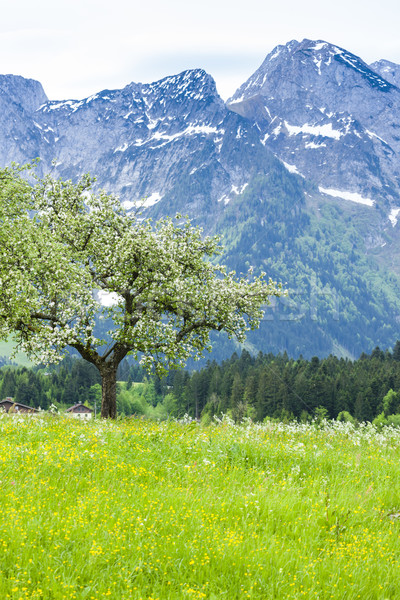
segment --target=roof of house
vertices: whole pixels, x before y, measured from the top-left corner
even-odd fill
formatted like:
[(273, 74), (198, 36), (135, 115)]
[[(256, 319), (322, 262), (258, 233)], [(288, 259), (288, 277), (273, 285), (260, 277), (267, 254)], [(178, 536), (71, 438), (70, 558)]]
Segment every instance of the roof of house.
[[(78, 412), (77, 408), (78, 409), (80, 409), (79, 412), (88, 412), (92, 413), (93, 411), (92, 409), (81, 403), (79, 403), (75, 405), (69, 408), (68, 408), (66, 412)], [(84, 410), (81, 409), (83, 408)]]
[(38, 409), (18, 402), (16, 402), (11, 398), (8, 397), (0, 402), (0, 408), (4, 405), (9, 404), (16, 410), (22, 409), (24, 410), (28, 410), (32, 412), (38, 412)]

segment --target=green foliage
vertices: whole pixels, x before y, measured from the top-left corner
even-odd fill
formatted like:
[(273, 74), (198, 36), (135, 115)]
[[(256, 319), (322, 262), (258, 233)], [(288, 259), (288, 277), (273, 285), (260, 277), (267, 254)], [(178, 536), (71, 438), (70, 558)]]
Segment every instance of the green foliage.
[(394, 413), (398, 407), (399, 403), (399, 394), (393, 391), (395, 390), (391, 389), (390, 389), (384, 397), (382, 402), (383, 404), (383, 408), (385, 416), (387, 416)]
[(379, 431), (381, 431), (384, 426), (388, 425), (388, 422), (386, 418), (384, 413), (383, 412), (378, 415), (375, 418), (372, 423), (377, 429)]
[(314, 411), (315, 419), (318, 424), (320, 424), (325, 420), (329, 419), (329, 414), (327, 409), (326, 408), (322, 406), (318, 406)]
[(370, 355), (364, 354), (356, 362), (331, 356), (321, 359), (314, 357), (310, 360), (289, 358), (287, 354), (277, 355), (259, 353), (257, 357), (252, 357), (247, 351), (243, 351), (240, 357), (236, 354), (219, 365), (214, 361), (206, 367), (189, 375), (179, 374), (180, 383), (167, 392), (172, 395), (183, 412), (178, 412), (175, 416), (187, 413), (194, 418), (204, 417), (208, 421), (214, 417), (229, 413), (234, 420), (239, 422), (247, 417), (260, 422), (267, 417), (283, 421), (296, 420), (306, 423), (313, 418), (319, 423), (326, 419), (335, 419), (350, 423), (372, 421), (381, 413), (386, 424), (388, 416), (400, 413), (400, 364), (395, 355), (376, 348)]
[(387, 424), (392, 426), (395, 427), (400, 427), (400, 414), (391, 414), (393, 415), (388, 415), (387, 420)]
[[(338, 415), (337, 417), (337, 421), (340, 422), (350, 423), (354, 425), (356, 421), (348, 411), (341, 411)], [(375, 424), (375, 419), (373, 423)]]
[[(377, 251), (369, 249), (370, 239), (374, 239), (378, 225), (378, 216), (357, 206), (328, 203), (313, 200), (313, 189), (304, 189), (304, 184), (295, 176), (289, 177), (275, 168), (261, 174), (255, 173), (240, 196), (231, 200), (215, 223), (213, 230), (222, 236), (226, 249), (226, 263), (240, 271), (246, 271), (249, 265), (265, 270), (273, 277), (284, 282), (289, 292), (288, 297), (277, 299), (258, 330), (248, 336), (248, 343), (254, 351), (275, 352), (286, 350), (292, 356), (327, 356), (331, 353), (350, 358), (358, 356), (363, 350), (370, 351), (377, 345), (384, 346), (392, 345), (399, 336), (397, 316), (400, 312), (400, 279), (381, 265)], [(213, 356), (219, 361), (230, 354), (226, 348), (219, 347)]]
[[(193, 418), (212, 421), (213, 417), (228, 413), (237, 423), (248, 417), (255, 421), (263, 421), (266, 417), (286, 421), (295, 419), (302, 422), (314, 420), (321, 422), (326, 418), (352, 423), (364, 421), (372, 421), (382, 413), (385, 425), (388, 418), (400, 413), (399, 395), (400, 389), (400, 363), (393, 354), (376, 349), (370, 355), (364, 354), (356, 362), (331, 356), (321, 359), (314, 357), (310, 360), (289, 358), (287, 354), (277, 355), (259, 353), (256, 358), (244, 350), (240, 357), (236, 354), (221, 364), (209, 362), (207, 367), (191, 373), (184, 371), (170, 371), (166, 377), (146, 376), (136, 363), (124, 361), (120, 368), (117, 394), (118, 410), (123, 416), (138, 415), (150, 418), (181, 418), (186, 414)], [(44, 406), (54, 404), (61, 406), (82, 402), (92, 407), (96, 398), (99, 407), (100, 387), (99, 374), (93, 366), (80, 359), (70, 357), (55, 367), (29, 370), (7, 366), (0, 369), (0, 398), (26, 393), (26, 403)], [(28, 394), (26, 385), (28, 381), (33, 395)]]

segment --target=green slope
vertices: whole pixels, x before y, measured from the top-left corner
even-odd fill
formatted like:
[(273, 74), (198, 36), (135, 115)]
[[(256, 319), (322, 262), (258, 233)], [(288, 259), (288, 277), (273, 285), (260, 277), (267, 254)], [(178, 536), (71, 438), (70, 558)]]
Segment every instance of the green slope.
[(259, 330), (249, 335), (249, 343), (259, 350), (277, 352), (287, 350), (290, 355), (327, 355), (334, 352), (346, 356), (357, 356), (364, 351), (371, 351), (376, 345), (391, 347), (399, 337), (400, 293), (399, 277), (394, 270), (388, 269), (380, 245), (386, 243), (390, 247), (392, 231), (385, 232), (382, 228), (382, 215), (378, 209), (338, 200), (325, 201), (315, 190), (308, 188), (297, 176), (289, 176), (283, 167), (274, 169), (267, 175), (254, 175), (242, 195), (231, 202), (215, 226), (215, 231), (222, 234), (226, 249), (226, 261), (230, 267), (243, 272), (251, 265), (266, 271), (267, 275), (284, 283), (289, 290), (289, 297), (278, 301), (268, 310)]
[[(15, 347), (15, 343), (11, 340), (6, 341), (0, 341), (0, 357), (5, 357), (9, 359)], [(32, 366), (33, 364), (26, 355), (22, 353), (18, 353), (12, 360), (19, 365), (24, 366)]]

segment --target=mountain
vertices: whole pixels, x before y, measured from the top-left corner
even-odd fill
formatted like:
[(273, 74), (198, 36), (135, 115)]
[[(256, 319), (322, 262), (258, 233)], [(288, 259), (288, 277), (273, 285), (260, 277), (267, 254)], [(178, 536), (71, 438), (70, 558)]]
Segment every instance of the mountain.
[[(353, 357), (378, 345), (390, 347), (400, 335), (400, 237), (397, 219), (400, 214), (400, 111), (399, 66), (382, 60), (370, 66), (350, 52), (323, 41), (304, 40), (277, 47), (225, 105), (211, 76), (201, 69), (190, 70), (150, 84), (132, 83), (121, 90), (105, 90), (83, 100), (48, 101), (39, 83), (10, 75), (0, 76), (0, 165), (41, 157), (41, 171), (73, 179), (84, 171), (96, 175), (98, 186), (116, 193), (128, 209), (141, 204), (148, 216), (179, 213), (187, 214), (208, 233), (221, 233), (226, 250), (224, 258), (229, 267), (243, 273), (252, 265), (286, 284), (290, 291), (289, 298), (279, 300), (267, 312), (259, 331), (249, 335), (248, 348), (255, 351), (288, 351), (291, 355), (336, 354)], [(222, 357), (232, 352), (232, 345), (219, 338), (215, 356)]]
[(385, 60), (381, 60), (371, 63), (370, 68), (390, 83), (398, 87), (400, 86), (400, 66), (392, 62)]
[(38, 135), (37, 128), (33, 119), (35, 112), (47, 99), (40, 82), (13, 75), (0, 75), (0, 136), (1, 141), (0, 156), (0, 165), (7, 165), (13, 161), (24, 162), (29, 159), (40, 155), (43, 144), (42, 135)]
[[(391, 82), (383, 77), (387, 69), (380, 64), (378, 73), (358, 57), (343, 49), (322, 41), (304, 40), (300, 43), (294, 41), (285, 46), (279, 46), (268, 56), (260, 67), (228, 102), (228, 106), (240, 114), (255, 121), (260, 128), (264, 143), (295, 170), (317, 184), (321, 193), (342, 198), (354, 193), (354, 200), (366, 204), (378, 203), (387, 209), (398, 202), (400, 191), (400, 122), (400, 89), (395, 85), (396, 77), (391, 75)], [(398, 76), (400, 72), (400, 71), (390, 70)]]
[[(144, 206), (149, 207), (161, 202), (165, 204), (177, 203), (176, 196), (186, 191), (183, 207), (193, 214), (204, 212), (204, 203), (215, 202), (242, 188), (246, 182), (255, 151), (249, 149), (257, 147), (263, 156), (268, 154), (261, 145), (256, 127), (232, 111), (227, 110), (210, 75), (201, 70), (193, 70), (150, 84), (131, 84), (120, 90), (106, 90), (82, 101), (46, 102), (35, 113), (35, 121), (42, 131), (51, 132), (52, 151), (57, 163), (57, 173), (64, 177), (74, 177), (78, 171), (96, 173), (100, 187), (119, 193), (120, 199), (129, 203), (138, 202), (145, 197)], [(232, 163), (230, 137), (236, 138), (238, 130), (242, 132), (235, 142), (237, 157)], [(182, 208), (182, 201), (180, 206), (168, 206), (166, 213), (173, 208)]]

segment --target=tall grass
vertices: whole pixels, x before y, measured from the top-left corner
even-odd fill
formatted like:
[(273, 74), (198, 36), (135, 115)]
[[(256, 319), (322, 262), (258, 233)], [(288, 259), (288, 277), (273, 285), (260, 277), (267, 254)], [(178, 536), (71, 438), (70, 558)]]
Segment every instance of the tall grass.
[(386, 428), (379, 432), (369, 425), (354, 429), (351, 424), (309, 425), (255, 424), (234, 425), (228, 419), (206, 429), (195, 423), (155, 422), (136, 420), (85, 423), (61, 417), (28, 418), (4, 415), (0, 417), (0, 480), (1, 500), (0, 533), (0, 599), (21, 600), (96, 599), (109, 598), (117, 600), (215, 599), (273, 599), (298, 598), (383, 600), (399, 598), (400, 581), (400, 430)]

